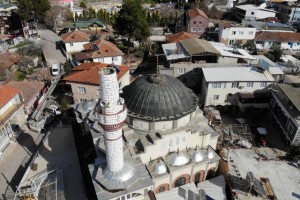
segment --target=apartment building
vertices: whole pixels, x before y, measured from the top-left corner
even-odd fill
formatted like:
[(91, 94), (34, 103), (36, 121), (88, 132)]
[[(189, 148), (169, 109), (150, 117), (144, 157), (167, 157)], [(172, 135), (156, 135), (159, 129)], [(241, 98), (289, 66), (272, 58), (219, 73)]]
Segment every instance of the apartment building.
[(219, 40), (220, 42), (225, 44), (226, 45), (232, 45), (236, 43), (236, 42), (240, 42), (243, 44), (247, 42), (249, 40), (253, 40), (255, 37), (256, 32), (256, 28), (250, 25), (245, 25), (237, 23), (233, 23), (226, 21), (221, 21), (219, 24)]
[(11, 140), (13, 140), (16, 136), (13, 129), (19, 124), (23, 124), (25, 121), (25, 116), (23, 108), (23, 99), (21, 91), (15, 88), (7, 86), (0, 85), (0, 140), (0, 153), (4, 150)]
[[(99, 99), (99, 75), (98, 73), (102, 68), (110, 66), (109, 64), (91, 62), (89, 63), (83, 63), (72, 69), (73, 74), (68, 76), (63, 79), (67, 84), (71, 85), (72, 92), (73, 98), (75, 104), (87, 101), (88, 100), (95, 100)], [(119, 87), (122, 88), (130, 83), (130, 76), (129, 72), (130, 72), (129, 67), (124, 65), (114, 65), (114, 68), (116, 68), (118, 81), (119, 83)]]
[[(205, 107), (211, 105), (215, 106), (234, 105), (245, 108), (249, 106), (260, 107), (267, 107), (268, 103), (264, 97), (264, 94), (271, 85), (275, 80), (269, 72), (261, 68), (251, 67), (240, 66), (236, 67), (218, 67), (202, 68), (203, 74), (201, 93), (201, 100)], [(255, 105), (254, 101), (258, 103), (260, 104)]]
[(201, 10), (197, 8), (194, 8), (188, 11), (188, 32), (189, 32), (194, 35), (200, 36), (205, 32), (207, 27), (208, 27), (209, 22), (209, 18), (208, 17), (203, 10)]
[(278, 12), (278, 18), (284, 23), (299, 22), (300, 20), (300, 8), (298, 5), (294, 4), (290, 5), (291, 4), (281, 3), (273, 3), (272, 5), (274, 9), (274, 10)]
[(291, 145), (300, 145), (300, 88), (295, 87), (291, 85), (285, 84), (277, 84), (271, 91), (272, 96), (270, 104), (270, 109), (273, 116), (276, 121), (282, 130)]

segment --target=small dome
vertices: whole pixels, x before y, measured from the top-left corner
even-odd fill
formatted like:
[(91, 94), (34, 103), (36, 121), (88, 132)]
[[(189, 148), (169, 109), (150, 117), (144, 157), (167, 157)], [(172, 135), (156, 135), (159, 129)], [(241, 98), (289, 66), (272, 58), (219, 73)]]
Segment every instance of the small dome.
[(194, 152), (192, 156), (193, 161), (196, 163), (203, 161), (205, 156), (203, 153), (197, 150), (197, 151)]
[(185, 153), (177, 153), (179, 154), (175, 154), (171, 157), (170, 162), (170, 164), (175, 167), (175, 166), (179, 166), (184, 165), (188, 163), (190, 159), (189, 158)]
[(195, 110), (197, 106), (198, 99), (194, 93), (189, 89), (179, 80), (173, 77), (165, 75), (152, 75), (150, 76), (143, 76), (138, 78), (134, 81), (128, 86), (124, 88), (124, 92), (123, 96), (125, 100), (125, 103), (128, 109), (128, 115), (134, 117), (145, 119), (149, 121), (155, 121), (168, 118), (177, 119), (187, 115)]
[(208, 152), (208, 157), (209, 159), (213, 159), (214, 157), (214, 153), (211, 151)]
[(167, 168), (164, 162), (160, 161), (156, 164), (155, 168), (155, 172), (154, 170), (155, 174), (159, 175), (162, 174), (164, 174), (166, 171), (167, 173)]
[(86, 112), (93, 110), (95, 108), (96, 102), (92, 101), (85, 101), (82, 105), (82, 110)]

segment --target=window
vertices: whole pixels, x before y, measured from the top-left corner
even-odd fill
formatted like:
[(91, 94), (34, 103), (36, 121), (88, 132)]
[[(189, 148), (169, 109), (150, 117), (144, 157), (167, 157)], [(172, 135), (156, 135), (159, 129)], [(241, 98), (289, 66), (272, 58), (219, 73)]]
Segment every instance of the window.
[(243, 31), (239, 31), (239, 34), (242, 35), (243, 35)]
[(202, 21), (199, 21), (199, 24), (202, 24)]
[(262, 87), (266, 87), (267, 86), (267, 82), (261, 82), (260, 86)]
[(233, 82), (232, 84), (232, 88), (238, 88), (239, 86), (239, 82)]
[(127, 196), (127, 199), (130, 199), (131, 197), (131, 195), (129, 193)]
[(194, 181), (196, 185), (200, 182), (200, 173), (197, 173), (195, 176), (195, 181)]
[(70, 46), (73, 46), (73, 43), (71, 41)]
[(256, 44), (263, 44), (263, 42), (261, 41), (256, 41)]
[(178, 68), (178, 74), (184, 74), (185, 72), (185, 68)]
[(236, 35), (236, 31), (232, 31), (232, 35)]
[(214, 95), (213, 98), (213, 100), (218, 100), (219, 99), (219, 95)]
[(165, 191), (165, 187), (163, 186), (162, 185), (159, 189), (159, 193), (164, 192)]
[(254, 15), (254, 12), (251, 12), (251, 15)]
[(125, 196), (123, 196), (122, 195), (121, 200), (125, 200)]
[(211, 83), (213, 89), (214, 88), (221, 88), (222, 87), (222, 83)]
[(161, 128), (163, 129), (163, 130), (167, 128), (166, 124), (164, 123), (163, 123)]
[(196, 24), (198, 22), (194, 21), (193, 20), (193, 24)]
[(253, 31), (249, 31), (249, 35), (253, 35), (254, 32)]
[(230, 40), (229, 43), (229, 45), (232, 45), (234, 42), (234, 40)]
[(80, 93), (84, 93), (85, 94), (86, 93), (86, 89), (83, 87), (78, 87), (78, 92)]
[(100, 58), (99, 57), (98, 62), (104, 62), (104, 58)]
[(199, 33), (200, 32), (203, 31), (203, 28), (198, 28)]
[(192, 32), (196, 32), (197, 30), (197, 28), (192, 28)]
[(144, 123), (142, 122), (139, 123), (139, 128), (142, 129), (144, 129)]
[(179, 187), (185, 184), (186, 180), (186, 178), (184, 177), (180, 177), (182, 178), (177, 179), (175, 183), (175, 187)]
[(82, 103), (87, 101), (87, 99), (80, 99), (81, 104)]
[(251, 87), (252, 88), (254, 83), (252, 82), (247, 82), (247, 87)]
[(112, 61), (118, 61), (118, 57), (114, 57), (113, 56)]

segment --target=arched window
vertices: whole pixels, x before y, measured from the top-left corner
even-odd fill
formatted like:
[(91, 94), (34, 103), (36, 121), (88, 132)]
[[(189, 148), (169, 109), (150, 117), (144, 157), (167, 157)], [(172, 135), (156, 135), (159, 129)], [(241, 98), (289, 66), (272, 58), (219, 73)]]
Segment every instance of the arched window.
[(196, 185), (200, 182), (200, 173), (197, 173), (195, 176), (195, 180), (194, 181)]
[(175, 183), (175, 187), (178, 187), (184, 185), (186, 181), (186, 178), (184, 177), (180, 177), (182, 178), (178, 178)]
[(165, 186), (161, 186), (159, 189), (159, 193), (166, 191), (165, 190)]

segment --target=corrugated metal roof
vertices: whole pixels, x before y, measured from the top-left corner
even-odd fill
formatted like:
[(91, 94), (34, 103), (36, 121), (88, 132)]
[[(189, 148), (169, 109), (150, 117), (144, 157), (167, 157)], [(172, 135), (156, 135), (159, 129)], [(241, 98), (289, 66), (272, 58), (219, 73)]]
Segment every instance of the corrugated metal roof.
[(208, 41), (200, 39), (194, 38), (189, 38), (191, 39), (183, 40), (182, 40), (179, 42), (188, 53), (188, 54), (192, 56), (193, 55), (197, 55), (205, 53), (208, 53), (220, 55), (220, 52), (211, 45)]
[(282, 70), (280, 69), (282, 68), (276, 67), (269, 67), (269, 71), (272, 75), (275, 74), (284, 74)]
[(259, 82), (270, 81), (268, 82), (274, 81), (274, 79), (271, 74), (267, 71), (261, 72), (257, 71), (254, 67), (222, 67), (218, 68), (202, 68), (205, 79), (208, 82), (231, 82), (235, 81), (240, 82), (255, 81)]
[(246, 59), (255, 60), (255, 57), (251, 55), (246, 51), (242, 49), (238, 48), (234, 49), (233, 47), (229, 47), (222, 43), (218, 42), (209, 42), (210, 44), (220, 52), (221, 56), (229, 57), (240, 58)]

